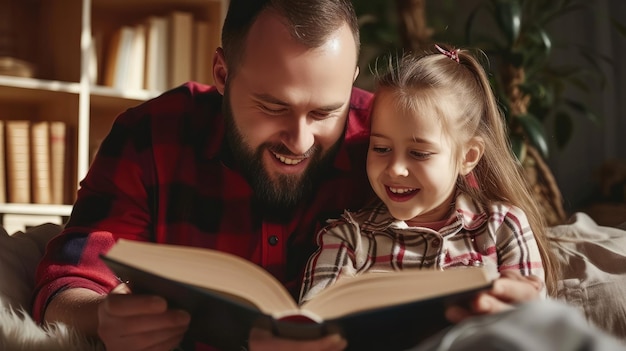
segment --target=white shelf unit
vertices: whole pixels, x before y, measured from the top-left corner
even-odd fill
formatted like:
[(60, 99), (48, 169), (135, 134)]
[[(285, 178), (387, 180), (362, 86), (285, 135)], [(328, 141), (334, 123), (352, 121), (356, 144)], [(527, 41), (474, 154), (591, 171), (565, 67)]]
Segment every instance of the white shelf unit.
[[(32, 44), (37, 46), (35, 62), (36, 71), (34, 79), (0, 75), (0, 120), (59, 120), (65, 122), (69, 129), (69, 150), (66, 203), (62, 205), (0, 203), (0, 218), (9, 214), (69, 217), (79, 182), (88, 172), (92, 150), (108, 132), (115, 117), (124, 110), (161, 93), (143, 90), (127, 91), (91, 83), (88, 72), (91, 62), (90, 49), (94, 35), (98, 34), (102, 40), (101, 44), (106, 44), (113, 31), (121, 25), (132, 24), (150, 15), (164, 15), (174, 10), (192, 11), (194, 18), (209, 21), (209, 48), (219, 47), (221, 31), (228, 0), (64, 0), (58, 1), (36, 0), (37, 6), (31, 10), (29, 22), (37, 24), (30, 34), (33, 39)], [(99, 60), (98, 74), (101, 75), (103, 62)]]

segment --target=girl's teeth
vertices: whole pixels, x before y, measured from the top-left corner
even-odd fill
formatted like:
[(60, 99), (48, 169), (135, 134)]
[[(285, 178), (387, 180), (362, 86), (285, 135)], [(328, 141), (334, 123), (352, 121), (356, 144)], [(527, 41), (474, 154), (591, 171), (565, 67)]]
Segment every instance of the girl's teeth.
[(411, 192), (415, 190), (415, 188), (395, 188), (389, 187), (390, 191), (394, 193), (401, 194)]

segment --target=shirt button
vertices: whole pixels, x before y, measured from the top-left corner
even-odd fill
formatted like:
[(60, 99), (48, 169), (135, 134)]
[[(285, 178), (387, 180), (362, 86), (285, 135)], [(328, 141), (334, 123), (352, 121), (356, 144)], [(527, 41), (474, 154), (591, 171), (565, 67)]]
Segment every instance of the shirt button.
[(275, 235), (273, 235), (268, 238), (268, 243), (272, 246), (274, 246), (278, 244), (279, 238)]
[(440, 239), (434, 239), (432, 240), (432, 244), (434, 247), (438, 247), (441, 243)]

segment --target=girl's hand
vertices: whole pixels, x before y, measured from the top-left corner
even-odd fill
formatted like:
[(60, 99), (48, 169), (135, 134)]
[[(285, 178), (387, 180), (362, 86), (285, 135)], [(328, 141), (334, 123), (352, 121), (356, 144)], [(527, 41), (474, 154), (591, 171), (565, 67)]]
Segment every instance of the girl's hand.
[(446, 312), (446, 318), (453, 323), (457, 323), (472, 315), (498, 313), (515, 307), (516, 304), (533, 300), (539, 299), (543, 288), (543, 282), (538, 278), (534, 276), (523, 276), (519, 273), (514, 271), (504, 271), (499, 278), (495, 280), (491, 290), (481, 293), (473, 300), (469, 309), (457, 305), (449, 307)]

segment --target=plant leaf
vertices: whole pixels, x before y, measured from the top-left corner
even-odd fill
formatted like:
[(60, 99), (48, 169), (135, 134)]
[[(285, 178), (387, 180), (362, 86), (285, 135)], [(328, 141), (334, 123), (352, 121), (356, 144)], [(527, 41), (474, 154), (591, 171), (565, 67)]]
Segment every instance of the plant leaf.
[(496, 8), (497, 20), (505, 35), (507, 41), (512, 45), (516, 42), (519, 36), (521, 27), (521, 13), (522, 15), (520, 0), (496, 0), (495, 3)]
[(534, 116), (530, 114), (523, 115), (517, 116), (516, 117), (517, 120), (522, 127), (531, 144), (536, 147), (542, 156), (547, 159), (548, 155), (549, 155), (548, 146), (545, 129), (540, 121)]
[(523, 162), (524, 158), (525, 158), (526, 148), (522, 136), (516, 134), (512, 134), (511, 136), (510, 134), (510, 143), (512, 151), (515, 156), (520, 163)]
[(555, 114), (554, 126), (554, 130), (556, 142), (559, 149), (563, 149), (565, 145), (569, 142), (573, 133), (573, 123), (572, 119), (570, 115), (563, 112), (559, 112)]
[(585, 104), (569, 99), (565, 99), (564, 101), (567, 106), (584, 115), (588, 119), (592, 122), (596, 124), (600, 124), (601, 123), (601, 119), (588, 108)]
[(620, 21), (613, 17), (611, 17), (610, 20), (613, 26), (615, 27), (619, 34), (620, 34), (624, 37), (626, 37), (626, 26), (623, 25)]

